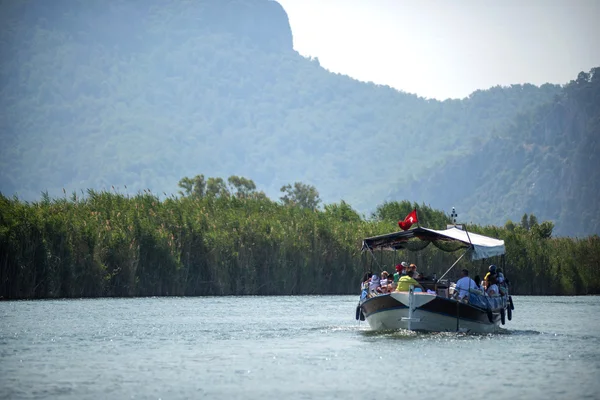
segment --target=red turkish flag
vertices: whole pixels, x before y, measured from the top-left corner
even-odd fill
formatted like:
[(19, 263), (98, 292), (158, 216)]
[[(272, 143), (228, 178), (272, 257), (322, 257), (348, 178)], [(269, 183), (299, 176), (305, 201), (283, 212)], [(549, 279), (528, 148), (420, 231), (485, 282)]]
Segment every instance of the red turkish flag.
[(409, 229), (413, 224), (418, 222), (417, 216), (416, 209), (415, 209), (409, 213), (403, 221), (399, 221), (398, 224), (401, 229), (405, 231)]

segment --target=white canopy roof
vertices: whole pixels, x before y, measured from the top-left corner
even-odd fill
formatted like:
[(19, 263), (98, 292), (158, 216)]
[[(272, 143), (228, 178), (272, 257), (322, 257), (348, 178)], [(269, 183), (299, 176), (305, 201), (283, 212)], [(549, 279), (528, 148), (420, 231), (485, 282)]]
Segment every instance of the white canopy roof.
[(473, 253), (470, 257), (474, 260), (477, 260), (491, 257), (501, 255), (505, 253), (505, 245), (503, 240), (493, 238), (452, 227), (445, 230), (436, 230), (425, 228), (421, 228), (429, 231), (434, 232), (440, 235), (458, 240), (465, 243), (471, 243), (473, 247)]

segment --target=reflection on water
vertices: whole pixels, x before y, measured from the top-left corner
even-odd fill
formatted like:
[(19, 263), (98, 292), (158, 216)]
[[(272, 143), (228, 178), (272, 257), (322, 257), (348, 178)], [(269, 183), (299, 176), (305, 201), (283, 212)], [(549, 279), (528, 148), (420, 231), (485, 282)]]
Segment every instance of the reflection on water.
[(76, 399), (121, 398), (163, 398), (176, 399), (209, 397), (255, 399), (287, 397), (296, 398), (363, 398), (371, 394), (379, 399), (397, 398), (400, 393), (423, 393), (423, 387), (436, 387), (446, 400), (475, 397), (483, 382), (494, 381), (493, 399), (595, 398), (600, 389), (600, 297), (515, 297), (514, 317), (497, 334), (429, 333), (404, 331), (372, 332), (367, 323), (354, 320), (357, 296), (291, 296), (269, 297), (155, 298), (0, 302), (0, 398), (19, 399), (45, 398)]

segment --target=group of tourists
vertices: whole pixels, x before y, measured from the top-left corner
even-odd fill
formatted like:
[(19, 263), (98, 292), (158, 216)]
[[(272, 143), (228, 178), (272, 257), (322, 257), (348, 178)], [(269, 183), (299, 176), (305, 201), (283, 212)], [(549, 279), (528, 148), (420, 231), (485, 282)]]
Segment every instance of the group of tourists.
[[(364, 274), (361, 284), (361, 298), (373, 297), (382, 294), (396, 292), (404, 292), (409, 291), (411, 284), (416, 291), (427, 292), (426, 288), (419, 282), (423, 280), (423, 274), (418, 272), (415, 264), (409, 264), (406, 262), (402, 262), (394, 267), (396, 271), (393, 275), (384, 270), (380, 275), (370, 272)], [(493, 297), (501, 296), (508, 293), (508, 288), (506, 280), (501, 270), (494, 265), (489, 265), (488, 272), (482, 281), (478, 275), (473, 279), (469, 276), (469, 272), (466, 268), (462, 270), (462, 276), (455, 284), (453, 297), (463, 301), (468, 301), (471, 294)]]
[(372, 297), (381, 294), (390, 293), (396, 291), (408, 291), (411, 284), (416, 290), (425, 291), (427, 290), (418, 282), (423, 279), (423, 274), (418, 272), (415, 264), (409, 264), (404, 261), (394, 267), (396, 272), (393, 275), (384, 270), (380, 275), (369, 272), (365, 273), (362, 280), (361, 287), (361, 298)]
[(462, 276), (456, 283), (454, 289), (454, 295), (457, 299), (466, 301), (469, 297), (469, 294), (475, 294), (493, 297), (501, 296), (508, 293), (508, 288), (506, 280), (501, 270), (494, 265), (489, 265), (488, 272), (482, 281), (479, 276), (475, 276), (475, 280), (469, 277), (469, 272), (466, 268), (462, 270)]

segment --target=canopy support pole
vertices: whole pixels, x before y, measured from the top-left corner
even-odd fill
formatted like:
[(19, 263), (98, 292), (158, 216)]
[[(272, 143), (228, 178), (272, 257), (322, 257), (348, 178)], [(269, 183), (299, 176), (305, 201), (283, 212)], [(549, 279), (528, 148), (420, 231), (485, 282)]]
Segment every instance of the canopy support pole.
[(373, 270), (373, 262), (374, 260), (377, 264), (377, 260), (374, 254), (372, 249), (369, 249), (369, 253), (370, 253), (372, 257), (371, 262), (371, 273)]
[(467, 254), (469, 249), (466, 250), (452, 265), (438, 280), (439, 281), (445, 277), (448, 272), (466, 255), (464, 254)]

